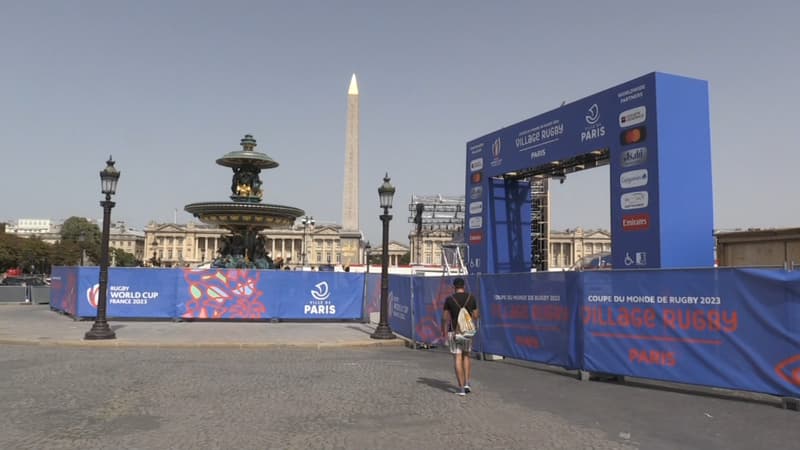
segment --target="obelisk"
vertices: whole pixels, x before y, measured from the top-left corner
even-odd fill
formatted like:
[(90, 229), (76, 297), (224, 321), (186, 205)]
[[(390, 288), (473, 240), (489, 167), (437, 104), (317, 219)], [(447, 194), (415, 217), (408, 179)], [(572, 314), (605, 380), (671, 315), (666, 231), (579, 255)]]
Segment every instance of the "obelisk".
[(352, 264), (362, 262), (360, 247), (361, 237), (359, 226), (359, 94), (356, 76), (353, 73), (348, 90), (345, 153), (345, 161), (343, 183), (343, 194), (342, 227), (340, 234), (340, 243), (342, 255), (342, 264), (346, 266)]

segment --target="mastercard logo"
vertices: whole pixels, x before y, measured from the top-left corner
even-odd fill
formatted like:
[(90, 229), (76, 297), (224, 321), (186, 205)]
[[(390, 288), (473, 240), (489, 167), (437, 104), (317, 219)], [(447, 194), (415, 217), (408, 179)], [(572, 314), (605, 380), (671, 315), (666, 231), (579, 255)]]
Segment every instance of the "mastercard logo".
[(646, 126), (639, 126), (634, 128), (623, 131), (620, 136), (620, 141), (622, 145), (630, 145), (642, 142), (646, 139)]
[(482, 173), (480, 172), (476, 172), (471, 175), (471, 180), (473, 184), (476, 184), (481, 183), (482, 179)]

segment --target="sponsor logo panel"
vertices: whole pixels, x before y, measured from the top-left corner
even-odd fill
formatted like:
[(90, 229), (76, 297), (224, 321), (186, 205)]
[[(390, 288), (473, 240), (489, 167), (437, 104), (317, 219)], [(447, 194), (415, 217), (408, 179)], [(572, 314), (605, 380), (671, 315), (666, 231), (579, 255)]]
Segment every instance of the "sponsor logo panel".
[(473, 184), (477, 184), (481, 183), (482, 179), (482, 172), (474, 172), (471, 176), (471, 181)]
[(643, 123), (645, 122), (646, 118), (646, 106), (642, 106), (634, 108), (622, 112), (619, 116), (619, 125), (621, 128), (625, 128)]
[(483, 238), (483, 233), (479, 231), (474, 231), (469, 233), (469, 242), (472, 244), (478, 244), (482, 242)]
[(483, 158), (481, 157), (482, 158), (477, 158), (470, 161), (470, 171), (472, 172), (476, 172), (483, 169)]
[(482, 222), (482, 216), (474, 216), (476, 217), (471, 217), (469, 220), (469, 228), (472, 229), (478, 229), (482, 228), (483, 223)]
[(643, 142), (646, 138), (647, 134), (645, 125), (639, 126), (622, 131), (620, 135), (620, 141), (621, 145), (631, 145)]
[(620, 186), (624, 189), (644, 186), (647, 185), (648, 179), (648, 169), (638, 169), (624, 172), (620, 175)]
[(475, 186), (471, 188), (470, 193), (470, 198), (473, 199), (478, 199), (482, 198), (482, 186)]
[(483, 205), (482, 201), (477, 201), (473, 202), (470, 202), (469, 206), (469, 210), (470, 214), (481, 214), (483, 211), (482, 205)]
[(626, 215), (622, 217), (622, 225), (623, 231), (639, 231), (648, 230), (650, 226), (650, 215), (646, 213), (641, 214), (636, 214)]
[(630, 167), (643, 164), (647, 161), (648, 156), (646, 147), (631, 148), (633, 149), (624, 150), (621, 154), (621, 167)]
[(647, 191), (636, 191), (623, 194), (620, 198), (621, 209), (625, 210), (629, 210), (645, 208), (649, 205), (649, 195)]

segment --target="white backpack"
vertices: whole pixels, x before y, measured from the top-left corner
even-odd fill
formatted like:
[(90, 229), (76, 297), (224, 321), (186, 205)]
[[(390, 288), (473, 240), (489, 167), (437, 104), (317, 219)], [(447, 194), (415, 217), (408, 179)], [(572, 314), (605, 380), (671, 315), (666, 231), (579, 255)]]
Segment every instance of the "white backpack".
[[(463, 305), (459, 305), (460, 308), (457, 320), (457, 335), (464, 338), (471, 338), (476, 334), (477, 330), (473, 319), (466, 306), (472, 296), (468, 296)], [(452, 298), (455, 302), (455, 297)], [(455, 304), (458, 304), (457, 300)]]

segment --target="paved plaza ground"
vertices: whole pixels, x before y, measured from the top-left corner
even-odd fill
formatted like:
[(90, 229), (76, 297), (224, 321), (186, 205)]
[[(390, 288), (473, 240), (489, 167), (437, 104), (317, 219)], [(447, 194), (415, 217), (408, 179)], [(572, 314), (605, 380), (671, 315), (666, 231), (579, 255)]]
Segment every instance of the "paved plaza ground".
[[(372, 347), (342, 338), (340, 346), (301, 346), (138, 346), (102, 347), (21, 339), (12, 344), (13, 325), (0, 319), (0, 404), (0, 449), (160, 449), (367, 448), (414, 449), (419, 448), (716, 449), (795, 448), (800, 440), (800, 413), (781, 409), (771, 397), (704, 390), (697, 392), (658, 383), (582, 382), (566, 371), (512, 361), (474, 361), (473, 393), (464, 398), (454, 395), (451, 357), (440, 350), (416, 350), (399, 346)], [(116, 325), (119, 336), (153, 327), (203, 325), (206, 342), (223, 341), (240, 326), (273, 327), (280, 324), (188, 324), (124, 322)], [(312, 342), (317, 324), (295, 324), (296, 341)], [(76, 329), (79, 337), (91, 324), (56, 315), (56, 322)], [(341, 324), (341, 335), (352, 331), (366, 336), (362, 324)], [(0, 307), (0, 315), (17, 313)]]

